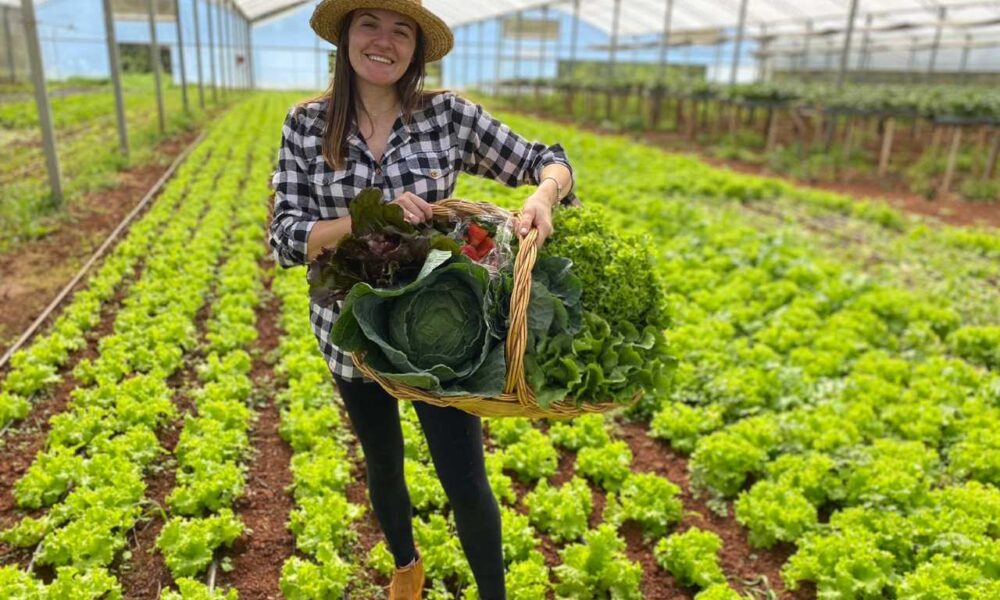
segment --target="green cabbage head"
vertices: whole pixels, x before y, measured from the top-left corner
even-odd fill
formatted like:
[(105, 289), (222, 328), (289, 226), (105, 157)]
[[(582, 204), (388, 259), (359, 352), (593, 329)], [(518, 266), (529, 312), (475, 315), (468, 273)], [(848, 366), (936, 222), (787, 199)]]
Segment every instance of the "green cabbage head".
[(454, 258), (450, 252), (433, 250), (429, 255), (417, 279), (408, 285), (394, 289), (375, 288), (365, 283), (356, 284), (346, 298), (343, 310), (331, 331), (331, 341), (343, 350), (364, 353), (365, 363), (387, 379), (446, 395), (473, 394), (498, 395), (502, 390), (506, 367), (501, 332), (491, 331), (491, 308), (487, 306), (490, 280), (486, 269), (467, 260)]

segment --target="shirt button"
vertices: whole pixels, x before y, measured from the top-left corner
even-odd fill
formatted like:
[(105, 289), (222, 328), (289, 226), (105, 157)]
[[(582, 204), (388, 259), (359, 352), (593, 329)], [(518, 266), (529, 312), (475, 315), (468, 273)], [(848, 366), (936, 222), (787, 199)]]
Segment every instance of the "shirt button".
[(433, 178), (438, 178), (440, 173), (439, 172), (438, 170), (431, 170), (430, 172), (430, 176)]
[(382, 171), (380, 167), (376, 167), (375, 172), (376, 175), (381, 175), (382, 173)]

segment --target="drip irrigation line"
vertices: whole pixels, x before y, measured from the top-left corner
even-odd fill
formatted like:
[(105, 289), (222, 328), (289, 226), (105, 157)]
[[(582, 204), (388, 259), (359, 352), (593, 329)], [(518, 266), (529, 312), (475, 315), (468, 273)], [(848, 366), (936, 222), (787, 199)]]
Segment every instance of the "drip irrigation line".
[(214, 591), (216, 579), (217, 570), (218, 566), (218, 558), (213, 558), (213, 559), (208, 572), (208, 581), (207, 585), (209, 594), (212, 594)]
[(145, 208), (159, 192), (165, 183), (196, 146), (203, 140), (207, 133), (203, 131), (192, 143), (187, 146), (181, 154), (177, 156), (168, 169), (150, 189), (139, 203), (118, 225), (73, 278), (51, 302), (12, 346), (0, 358), (0, 369), (5, 366), (13, 354), (33, 336), (40, 327), (70, 293), (77, 284), (113, 244), (121, 234)]
[(44, 542), (44, 540), (37, 544), (35, 549), (29, 562), (25, 570), (25, 572), (30, 574), (32, 571), (37, 558), (41, 552)]

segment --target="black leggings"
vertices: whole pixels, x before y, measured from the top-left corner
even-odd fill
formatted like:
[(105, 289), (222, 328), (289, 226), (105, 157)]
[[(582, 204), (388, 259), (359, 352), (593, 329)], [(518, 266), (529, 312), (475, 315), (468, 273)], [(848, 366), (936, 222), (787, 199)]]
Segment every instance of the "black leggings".
[[(485, 471), (483, 438), (480, 418), (454, 408), (444, 408), (416, 401), (414, 407), (424, 433), (434, 465), (454, 515), (459, 538), (475, 578), (480, 598), (484, 600), (504, 600), (505, 591), (500, 512)], [(398, 567), (406, 565), (415, 558), (411, 506), (404, 476), (404, 448), (397, 401), (374, 382), (348, 381), (335, 376), (335, 380), (355, 432), (361, 443), (365, 456), (369, 493), (374, 511)]]

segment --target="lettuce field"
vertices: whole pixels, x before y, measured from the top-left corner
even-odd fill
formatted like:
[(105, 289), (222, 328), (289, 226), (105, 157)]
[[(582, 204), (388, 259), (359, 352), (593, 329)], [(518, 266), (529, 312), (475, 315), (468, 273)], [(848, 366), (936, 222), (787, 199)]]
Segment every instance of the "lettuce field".
[[(950, 599), (1000, 599), (1000, 233), (921, 222), (885, 205), (719, 169), (633, 142), (505, 112), (501, 118), (523, 136), (564, 145), (573, 164), (581, 208), (557, 209), (552, 245), (566, 242), (651, 257), (668, 320), (664, 333), (675, 362), (668, 388), (612, 413), (559, 420), (485, 419), (488, 472), (501, 510), (509, 599)], [(150, 208), (47, 325), (0, 373), (0, 599), (384, 599), (393, 564), (366, 495), (363, 457), (311, 331), (305, 270), (276, 267), (266, 245), (270, 174), (275, 166), (282, 122), (296, 96), (255, 94), (236, 104), (208, 126), (207, 133)], [(426, 599), (479, 598), (412, 405), (400, 402), (415, 537), (427, 570)], [(585, 287), (610, 302), (627, 303), (645, 284), (592, 263), (582, 275)], [(455, 196), (517, 209), (526, 193), (465, 175)], [(610, 227), (629, 242), (607, 249), (598, 232)]]

